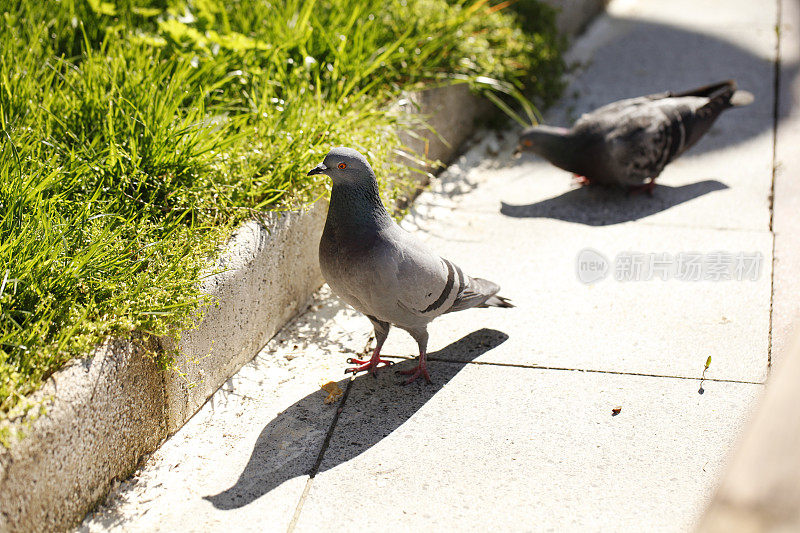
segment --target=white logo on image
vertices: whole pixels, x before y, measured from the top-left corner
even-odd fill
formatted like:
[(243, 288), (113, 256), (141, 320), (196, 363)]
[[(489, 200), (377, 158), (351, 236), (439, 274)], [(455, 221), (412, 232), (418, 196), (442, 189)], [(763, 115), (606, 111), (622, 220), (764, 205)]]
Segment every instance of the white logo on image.
[(589, 284), (594, 283), (603, 279), (608, 275), (609, 269), (609, 263), (606, 257), (600, 253), (590, 248), (586, 248), (579, 252), (576, 263), (576, 273), (578, 278), (582, 283)]

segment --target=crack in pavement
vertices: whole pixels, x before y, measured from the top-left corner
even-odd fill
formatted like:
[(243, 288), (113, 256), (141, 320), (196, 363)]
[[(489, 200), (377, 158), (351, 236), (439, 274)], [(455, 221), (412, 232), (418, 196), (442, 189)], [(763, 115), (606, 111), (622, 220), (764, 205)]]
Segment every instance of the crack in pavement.
[(774, 304), (775, 282), (775, 239), (774, 222), (775, 188), (777, 169), (777, 143), (779, 122), (780, 100), (781, 65), (781, 39), (782, 9), (782, 0), (775, 0), (777, 5), (775, 30), (776, 36), (773, 87), (772, 131), (771, 178), (769, 204), (769, 230), (772, 235), (772, 265), (770, 277), (770, 295), (767, 364), (767, 376), (771, 372), (772, 366)]
[(354, 375), (349, 381), (340, 402), (322, 445), (316, 461), (308, 474), (309, 478), (300, 497), (293, 517), (287, 528), (287, 533), (293, 532), (299, 519), (304, 504), (310, 491), (311, 486), (316, 475), (318, 473), (334, 432), (340, 416), (343, 411), (353, 385)]

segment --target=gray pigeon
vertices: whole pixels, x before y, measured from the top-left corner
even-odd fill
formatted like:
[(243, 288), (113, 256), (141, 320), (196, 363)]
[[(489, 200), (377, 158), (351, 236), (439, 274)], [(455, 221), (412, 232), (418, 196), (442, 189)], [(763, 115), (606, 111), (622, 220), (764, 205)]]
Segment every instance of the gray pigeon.
[(389, 361), (380, 358), (380, 352), (392, 324), (407, 331), (418, 344), (420, 354), (418, 367), (402, 373), (409, 375), (406, 385), (421, 376), (431, 382), (426, 365), (427, 325), (435, 318), (445, 313), (476, 307), (514, 307), (507, 299), (497, 295), (500, 286), (490, 281), (465, 275), (459, 267), (429, 251), (424, 245), (394, 222), (380, 200), (375, 174), (364, 156), (353, 149), (338, 147), (329, 152), (322, 163), (310, 171), (307, 175), (324, 174), (331, 178), (333, 185), (327, 218), (319, 249), (320, 266), (325, 279), (333, 291), (354, 308), (367, 316), (374, 326), (377, 347), (369, 360), (348, 359), (354, 366), (345, 372), (376, 371), (380, 364), (390, 365)]
[(558, 167), (573, 173), (583, 184), (619, 185), (633, 191), (646, 190), (651, 194), (657, 177), (666, 165), (696, 143), (710, 128), (722, 111), (731, 107), (747, 105), (753, 101), (753, 95), (746, 91), (737, 91), (733, 79), (678, 94), (668, 92), (618, 101), (581, 116), (571, 129), (558, 128), (542, 125), (526, 129), (520, 137), (518, 151), (533, 151)]

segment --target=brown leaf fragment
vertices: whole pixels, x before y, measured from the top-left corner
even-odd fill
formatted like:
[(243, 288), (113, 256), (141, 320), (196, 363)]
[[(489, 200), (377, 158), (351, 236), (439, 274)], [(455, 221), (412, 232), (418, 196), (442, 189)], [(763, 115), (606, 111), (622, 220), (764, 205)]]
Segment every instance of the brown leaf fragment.
[(344, 391), (340, 388), (336, 382), (331, 381), (320, 386), (323, 390), (329, 393), (327, 397), (323, 400), (325, 404), (330, 404), (335, 402), (342, 396)]

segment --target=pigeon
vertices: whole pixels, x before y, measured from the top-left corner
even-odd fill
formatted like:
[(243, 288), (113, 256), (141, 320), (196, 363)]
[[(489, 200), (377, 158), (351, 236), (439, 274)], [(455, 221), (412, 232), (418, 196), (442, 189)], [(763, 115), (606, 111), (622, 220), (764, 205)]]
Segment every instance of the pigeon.
[(746, 91), (737, 90), (735, 81), (729, 80), (677, 94), (667, 92), (618, 101), (581, 116), (570, 130), (542, 125), (526, 129), (520, 137), (518, 151), (531, 151), (543, 157), (556, 166), (573, 173), (582, 184), (618, 185), (634, 192), (644, 190), (651, 194), (657, 178), (666, 165), (692, 146), (707, 132), (720, 114), (726, 109), (751, 104), (754, 95)]
[(375, 332), (376, 346), (369, 360), (348, 359), (348, 363), (356, 365), (344, 372), (370, 371), (373, 375), (381, 364), (388, 366), (392, 363), (380, 357), (380, 352), (392, 325), (407, 331), (419, 345), (419, 361), (415, 368), (400, 373), (411, 376), (404, 383), (409, 384), (421, 376), (430, 382), (426, 359), (428, 337), (427, 326), (435, 318), (443, 314), (478, 307), (513, 307), (509, 300), (497, 294), (500, 287), (493, 282), (468, 276), (454, 263), (435, 254), (412, 235), (397, 225), (381, 202), (376, 177), (366, 158), (356, 150), (337, 146), (328, 153), (321, 164), (309, 171), (308, 175), (325, 174), (332, 180), (332, 192), (326, 221), (319, 247), (319, 260), (323, 276), (333, 292), (371, 321)]

